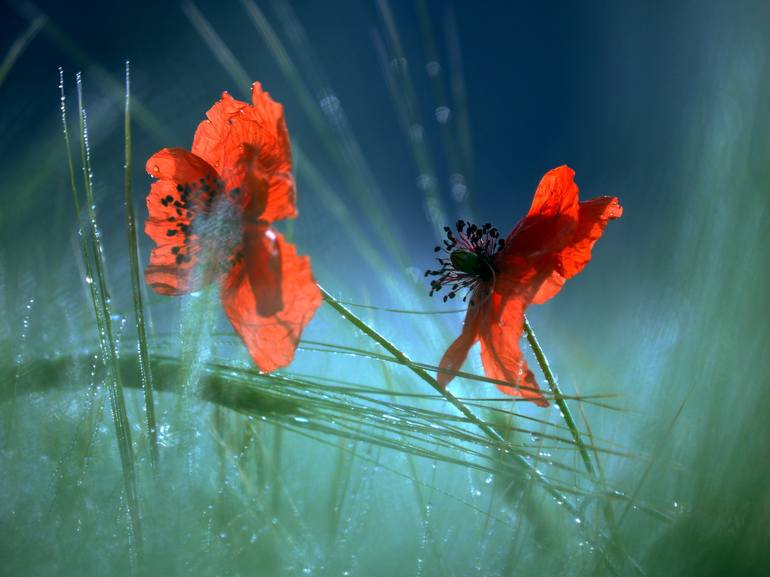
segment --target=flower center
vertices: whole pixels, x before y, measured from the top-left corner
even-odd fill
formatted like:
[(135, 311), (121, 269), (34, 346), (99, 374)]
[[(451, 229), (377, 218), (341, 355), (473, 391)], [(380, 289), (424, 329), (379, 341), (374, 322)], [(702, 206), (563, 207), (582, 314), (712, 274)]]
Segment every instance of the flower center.
[[(494, 254), (503, 248), (504, 240), (500, 238), (498, 230), (488, 223), (481, 227), (458, 219), (456, 225), (457, 237), (448, 226), (444, 228), (446, 236), (442, 246), (436, 246), (434, 252), (444, 254), (437, 257), (440, 267), (436, 270), (427, 270), (424, 275), (439, 277), (432, 280), (430, 296), (448, 286), (449, 291), (443, 298), (444, 302), (457, 296), (457, 292), (468, 289), (462, 301), (467, 301), (468, 296), (477, 286), (484, 285), (493, 286), (496, 272), (492, 263)], [(469, 304), (475, 305), (472, 299)]]

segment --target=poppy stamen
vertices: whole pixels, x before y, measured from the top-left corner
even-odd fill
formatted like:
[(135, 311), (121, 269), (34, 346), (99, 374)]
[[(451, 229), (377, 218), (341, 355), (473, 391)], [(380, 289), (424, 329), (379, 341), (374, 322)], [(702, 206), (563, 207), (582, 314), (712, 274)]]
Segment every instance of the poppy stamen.
[[(448, 286), (449, 292), (443, 296), (443, 301), (454, 299), (460, 291), (467, 290), (462, 302), (467, 302), (468, 295), (481, 285), (494, 286), (496, 273), (492, 264), (494, 254), (503, 246), (497, 230), (489, 223), (479, 226), (459, 219), (455, 224), (457, 237), (449, 226), (445, 226), (446, 239), (442, 241), (443, 246), (436, 246), (433, 252), (443, 254), (436, 258), (440, 266), (437, 270), (425, 270), (425, 277), (434, 276), (439, 278), (431, 280), (430, 296)], [(474, 306), (474, 299), (469, 303)]]

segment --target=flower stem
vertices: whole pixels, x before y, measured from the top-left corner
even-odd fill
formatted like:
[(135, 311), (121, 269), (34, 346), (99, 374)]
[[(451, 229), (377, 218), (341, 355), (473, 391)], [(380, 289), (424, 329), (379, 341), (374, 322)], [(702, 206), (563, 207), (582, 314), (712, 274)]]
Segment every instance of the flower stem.
[[(425, 370), (414, 364), (405, 353), (368, 325), (319, 285), (324, 301), (333, 308), (346, 320), (385, 349), (443, 397), (471, 423), (483, 432), (489, 439), (502, 448), (511, 447), (494, 428), (480, 418), (470, 409), (452, 394), (438, 383), (436, 379)], [(534, 478), (538, 480), (547, 492), (571, 514), (577, 518), (578, 511), (565, 497), (560, 491), (556, 488), (528, 461), (520, 454), (512, 452), (513, 457), (518, 465)]]
[[(569, 514), (576, 519), (580, 519), (581, 513), (544, 475), (522, 455), (517, 452), (494, 428), (481, 419), (476, 414), (442, 386), (425, 370), (413, 363), (409, 357), (383, 336), (373, 329), (318, 284), (325, 302), (337, 311), (342, 317), (389, 352), (435, 390), (500, 448), (511, 448), (510, 453), (515, 462), (530, 478), (535, 479), (550, 496)], [(586, 448), (581, 439), (570, 413), (562, 397), (555, 379), (528, 323), (525, 318), (525, 327), (527, 335), (547, 378), (559, 406), (580, 450), (587, 468), (593, 476), (594, 470)], [(603, 543), (595, 542), (611, 573), (617, 576), (619, 573)], [(636, 562), (624, 551), (619, 552), (630, 561), (635, 570), (639, 573)], [(603, 540), (607, 540), (607, 536), (600, 530), (596, 533)]]
[(527, 340), (534, 354), (549, 386), (551, 392), (565, 422), (571, 433), (580, 453), (585, 467), (589, 474), (595, 477), (595, 470), (587, 449), (584, 443), (571, 413), (560, 389), (543, 350), (539, 343), (533, 330), (528, 320), (525, 315), (524, 320), (524, 329)]

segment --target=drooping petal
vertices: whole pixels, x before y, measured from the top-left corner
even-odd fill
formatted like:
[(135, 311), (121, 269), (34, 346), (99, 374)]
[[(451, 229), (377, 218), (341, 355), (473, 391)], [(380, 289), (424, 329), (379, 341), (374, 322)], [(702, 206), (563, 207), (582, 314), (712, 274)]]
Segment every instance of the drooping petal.
[(256, 300), (257, 311), (260, 316), (265, 317), (274, 315), (283, 308), (282, 283), (282, 272), (281, 246), (274, 231), (265, 224), (261, 223), (246, 223), (244, 227), (244, 263), (251, 288)]
[(540, 286), (537, 292), (533, 298), (533, 304), (542, 304), (546, 302), (560, 291), (567, 279), (558, 272), (554, 263), (552, 273), (548, 276), (547, 276)]
[(555, 255), (553, 261), (553, 273), (543, 282), (533, 300), (534, 304), (542, 304), (559, 292), (566, 280), (578, 274), (591, 259), (591, 252), (594, 245), (601, 236), (609, 220), (616, 219), (622, 215), (622, 209), (616, 197), (603, 196), (579, 203), (579, 218), (577, 227), (572, 238), (565, 248)]
[(571, 278), (580, 272), (591, 259), (591, 251), (595, 243), (601, 236), (609, 220), (621, 218), (623, 210), (616, 197), (604, 196), (591, 199), (580, 203), (579, 210), (579, 220), (576, 232), (571, 242), (559, 255), (561, 266), (561, 273), (567, 278)]
[(470, 306), (467, 312), (466, 316), (461, 334), (448, 348), (440, 361), (439, 368), (443, 370), (438, 372), (437, 379), (440, 386), (446, 387), (455, 375), (451, 373), (459, 370), (466, 358), (470, 349), (478, 339), (479, 317), (479, 306)]
[[(249, 144), (243, 144), (241, 155), (234, 167), (230, 170), (229, 186), (238, 189), (243, 195), (242, 203), (246, 217), (251, 220), (259, 220), (269, 223), (286, 218), (293, 218), (297, 216), (295, 187), (293, 175), (289, 172), (271, 173), (264, 170), (262, 158), (259, 149)], [(234, 132), (230, 138), (242, 138), (242, 134)]]
[(561, 250), (570, 240), (577, 226), (579, 214), (578, 201), (578, 188), (574, 181), (574, 171), (565, 165), (551, 170), (543, 176), (535, 193), (531, 207), (527, 215), (519, 221), (506, 240), (504, 253), (522, 256), (536, 256)]
[[(264, 250), (267, 243), (270, 254), (243, 258), (233, 268), (222, 284), (221, 298), (226, 313), (236, 331), (242, 339), (259, 370), (268, 372), (287, 365), (292, 361), (303, 328), (310, 320), (321, 302), (321, 293), (313, 277), (308, 256), (297, 256), (295, 247), (285, 241), (281, 234), (266, 228), (264, 234), (271, 233), (261, 243), (255, 239), (249, 240), (252, 250)], [(274, 282), (279, 282), (281, 309), (276, 309), (277, 301), (271, 300), (260, 306), (258, 299), (275, 299)], [(269, 279), (262, 285), (259, 278)], [(249, 267), (257, 269), (252, 272)]]
[[(170, 149), (166, 148), (153, 155), (146, 163), (147, 172), (158, 179), (152, 185), (147, 199), (148, 217), (145, 224), (145, 231), (156, 244), (150, 256), (150, 262), (145, 272), (146, 281), (158, 293), (168, 295), (182, 294), (195, 290), (201, 281), (196, 281), (193, 274), (199, 249), (198, 238), (192, 231), (192, 224), (197, 214), (201, 202), (206, 203), (216, 189), (216, 171), (204, 160), (183, 149)], [(204, 185), (208, 191), (203, 191)]]
[(549, 406), (547, 402), (540, 391), (534, 376), (527, 364), (520, 348), (520, 340), (523, 330), (524, 311), (528, 302), (526, 295), (504, 295), (498, 292), (493, 292), (484, 308), (484, 314), (480, 320), (479, 331), (482, 364), (486, 375), (493, 379), (508, 382), (510, 386), (498, 385), (499, 389), (506, 394), (520, 396), (532, 401), (541, 406)]

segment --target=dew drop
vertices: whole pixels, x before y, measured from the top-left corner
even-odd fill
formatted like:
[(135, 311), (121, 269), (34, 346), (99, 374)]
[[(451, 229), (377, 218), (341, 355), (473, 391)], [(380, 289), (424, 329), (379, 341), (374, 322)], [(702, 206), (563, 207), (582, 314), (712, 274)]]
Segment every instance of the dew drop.
[(436, 119), (439, 124), (446, 124), (449, 120), (451, 116), (451, 111), (448, 107), (444, 106), (438, 106), (434, 111), (434, 115)]

